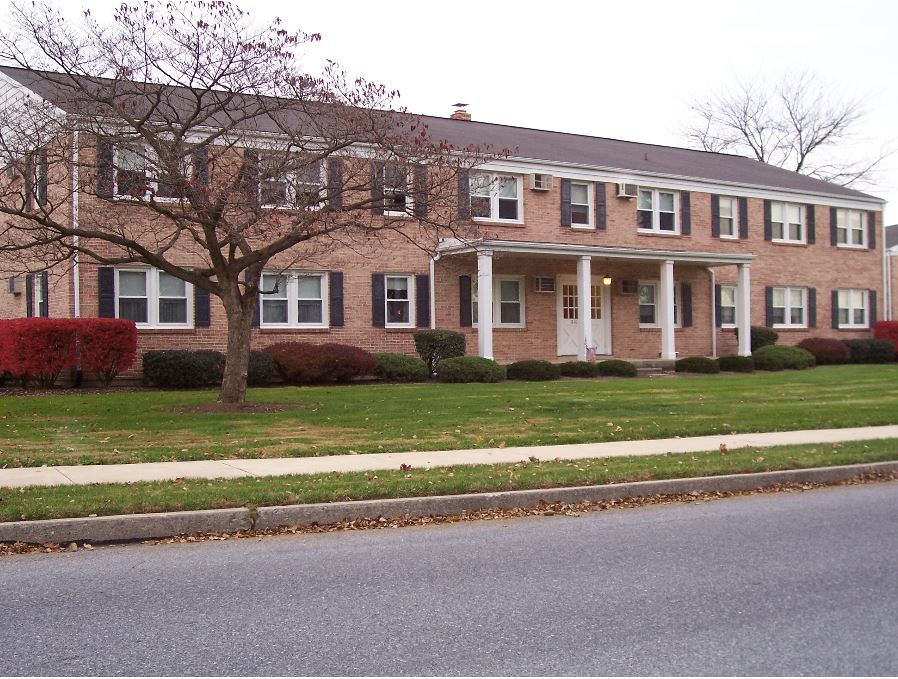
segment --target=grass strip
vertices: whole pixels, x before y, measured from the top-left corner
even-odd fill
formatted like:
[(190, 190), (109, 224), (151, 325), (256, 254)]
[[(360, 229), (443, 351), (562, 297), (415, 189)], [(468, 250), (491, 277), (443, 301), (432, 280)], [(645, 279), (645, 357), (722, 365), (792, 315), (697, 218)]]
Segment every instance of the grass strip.
[(251, 507), (356, 500), (442, 495), (600, 484), (795, 469), (898, 460), (898, 439), (872, 441), (740, 449), (724, 453), (720, 451), (650, 456), (577, 460), (524, 461), (514, 464), (456, 466), (426, 470), (422, 469), (212, 480), (200, 480), (0, 489), (0, 520), (7, 521), (239, 507)]

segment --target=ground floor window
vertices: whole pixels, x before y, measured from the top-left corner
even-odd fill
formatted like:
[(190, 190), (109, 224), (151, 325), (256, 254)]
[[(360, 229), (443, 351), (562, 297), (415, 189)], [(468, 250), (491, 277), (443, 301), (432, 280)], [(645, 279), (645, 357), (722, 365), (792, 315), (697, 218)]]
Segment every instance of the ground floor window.
[[(493, 278), (493, 327), (525, 327), (524, 282), (524, 277), (497, 276)], [(471, 277), (471, 314), (473, 325), (477, 326), (479, 313), (478, 304), (478, 279), (476, 275)]]
[(807, 287), (774, 287), (772, 291), (772, 317), (773, 327), (795, 327), (802, 328), (807, 327)]
[(736, 303), (737, 287), (732, 285), (720, 285), (720, 305), (719, 303), (720, 322), (721, 327), (730, 328), (735, 327), (736, 323)]
[(414, 284), (412, 275), (386, 275), (385, 280), (386, 327), (408, 327), (413, 325), (412, 310)]
[(865, 328), (869, 327), (868, 302), (868, 291), (863, 289), (843, 289), (837, 291), (838, 311), (838, 328)]
[[(658, 281), (640, 281), (638, 285), (639, 319), (640, 327), (660, 327), (660, 285)], [(674, 284), (674, 325), (679, 327), (680, 323), (679, 306), (679, 284)]]
[(150, 327), (188, 327), (192, 324), (190, 294), (192, 287), (186, 282), (158, 269), (117, 269), (116, 300), (117, 317), (133, 321), (139, 326)]
[(327, 327), (326, 289), (327, 281), (325, 274), (320, 272), (292, 271), (294, 272), (264, 273), (261, 282), (260, 306), (261, 310), (260, 318), (262, 327)]

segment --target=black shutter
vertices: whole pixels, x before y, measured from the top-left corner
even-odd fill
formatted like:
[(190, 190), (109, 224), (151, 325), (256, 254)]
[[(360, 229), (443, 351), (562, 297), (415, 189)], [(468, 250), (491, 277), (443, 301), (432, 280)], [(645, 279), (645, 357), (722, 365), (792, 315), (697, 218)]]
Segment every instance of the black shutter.
[(342, 189), (343, 185), (342, 170), (342, 159), (337, 157), (331, 157), (327, 159), (327, 201), (330, 206), (335, 209), (341, 209), (343, 204), (343, 198)]
[(114, 191), (114, 153), (113, 144), (109, 141), (105, 139), (99, 139), (97, 149), (97, 196), (106, 199), (112, 199)]
[(561, 217), (561, 225), (565, 227), (571, 226), (571, 180), (563, 177), (560, 181)]
[(374, 273), (372, 276), (372, 325), (375, 327), (385, 327), (385, 278), (384, 274)]
[(869, 211), (867, 220), (868, 236), (868, 249), (876, 249), (876, 211)]
[(829, 211), (830, 215), (830, 242), (832, 246), (836, 246), (838, 243), (837, 214), (837, 208), (831, 207)]
[(208, 187), (209, 183), (209, 176), (208, 147), (204, 146), (194, 149), (191, 155), (195, 182), (198, 187)]
[(691, 235), (691, 205), (690, 192), (684, 191), (680, 191), (680, 198), (681, 220), (681, 235)]
[(764, 200), (764, 238), (767, 242), (772, 240), (772, 208), (770, 200)]
[(869, 324), (870, 328), (874, 328), (877, 322), (877, 291), (870, 288), (868, 296), (868, 302), (870, 307), (869, 316)]
[(471, 219), (470, 201), (470, 192), (469, 173), (468, 169), (459, 168), (458, 173), (457, 184), (458, 218), (462, 220), (467, 220)]
[(604, 182), (595, 182), (594, 186), (596, 230), (607, 230), (606, 194), (606, 187)]
[(34, 207), (34, 184), (35, 170), (33, 157), (29, 154), (25, 159), (24, 164), (24, 179), (23, 183), (24, 203), (24, 209), (28, 212), (32, 211)]
[(25, 283), (26, 317), (30, 318), (34, 316), (34, 276), (30, 274), (25, 276)]
[(329, 274), (328, 290), (329, 294), (329, 322), (331, 327), (340, 327), (344, 326), (344, 303), (343, 280), (343, 273), (339, 271), (331, 271)]
[(682, 327), (691, 327), (693, 323), (692, 294), (692, 285), (689, 283), (681, 283), (681, 311), (682, 319), (681, 323)]
[(371, 178), (371, 214), (383, 214), (384, 210), (384, 187), (383, 183), (384, 179), (384, 171), (385, 163), (381, 161), (372, 161), (371, 168), (372, 177)]
[(715, 322), (716, 327), (722, 327), (722, 293), (720, 284), (715, 284), (714, 289)]
[(748, 199), (745, 197), (738, 197), (739, 215), (739, 238), (744, 240), (748, 238), (749, 234), (748, 211)]
[(430, 276), (426, 274), (420, 274), (415, 276), (415, 300), (416, 326), (420, 328), (430, 328)]
[(809, 287), (807, 293), (808, 291), (808, 327), (813, 328), (817, 327), (816, 314), (816, 288)]
[(472, 327), (473, 322), (472, 313), (472, 280), (471, 276), (463, 275), (459, 277), (459, 300), (460, 304), (459, 311), (459, 323), (460, 327)]
[(769, 328), (773, 327), (773, 288), (769, 286), (765, 286), (765, 326)]
[(417, 218), (424, 218), (427, 216), (428, 208), (428, 170), (426, 166), (420, 164), (415, 166), (414, 171), (414, 213)]
[(209, 327), (211, 322), (210, 296), (210, 292), (194, 285), (194, 325), (197, 327)]
[(48, 200), (48, 183), (49, 179), (48, 172), (49, 171), (47, 150), (43, 149), (38, 152), (37, 176), (36, 180), (37, 190), (37, 204), (41, 207), (46, 207)]
[(711, 195), (711, 233), (712, 237), (720, 237), (720, 203), (718, 195)]
[(833, 290), (831, 293), (831, 325), (833, 329), (839, 329), (839, 315), (838, 294), (838, 290)]
[(100, 267), (98, 270), (98, 316), (102, 318), (116, 318), (115, 299), (115, 270), (111, 267)]
[(44, 271), (40, 275), (39, 279), (42, 293), (42, 298), (39, 303), (38, 315), (45, 318), (49, 317), (49, 279), (48, 272)]
[(806, 205), (805, 208), (806, 215), (807, 243), (812, 244), (816, 243), (815, 228), (815, 210), (814, 205)]
[(258, 204), (260, 198), (259, 194), (260, 182), (260, 161), (258, 152), (247, 148), (243, 153), (243, 157), (241, 169), (241, 182), (245, 198), (250, 205), (254, 205)]

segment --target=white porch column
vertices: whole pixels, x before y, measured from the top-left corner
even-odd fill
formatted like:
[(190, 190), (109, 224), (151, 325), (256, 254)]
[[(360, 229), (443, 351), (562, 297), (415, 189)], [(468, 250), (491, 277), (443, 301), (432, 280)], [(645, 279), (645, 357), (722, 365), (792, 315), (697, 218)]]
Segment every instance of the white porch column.
[(736, 320), (738, 331), (738, 356), (751, 356), (750, 321), (750, 272), (748, 263), (738, 264), (738, 271), (736, 297)]
[(578, 311), (580, 343), (578, 350), (578, 358), (585, 361), (587, 357), (587, 347), (593, 347), (591, 313), (591, 292), (592, 288), (591, 271), (591, 256), (581, 256), (578, 261), (577, 270), (578, 298)]
[(659, 305), (659, 318), (661, 329), (661, 360), (676, 360), (674, 329), (674, 279), (673, 270), (674, 264), (673, 260), (664, 260), (660, 266)]
[(493, 256), (492, 251), (483, 251), (478, 253), (478, 283), (477, 287), (478, 303), (478, 354), (482, 357), (493, 359), (493, 276), (492, 272)]

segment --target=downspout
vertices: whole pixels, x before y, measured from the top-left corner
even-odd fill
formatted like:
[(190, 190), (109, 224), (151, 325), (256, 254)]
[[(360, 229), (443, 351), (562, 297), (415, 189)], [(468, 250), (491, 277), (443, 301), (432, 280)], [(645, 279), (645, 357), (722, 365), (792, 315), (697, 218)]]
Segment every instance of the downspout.
[[(78, 229), (79, 189), (78, 164), (78, 131), (75, 130), (72, 137), (72, 169), (71, 173), (72, 179), (71, 224), (73, 229)], [(81, 314), (80, 303), (80, 262), (78, 249), (79, 243), (79, 235), (73, 235), (73, 244), (74, 248), (73, 255), (73, 314), (75, 318), (80, 318)]]
[(430, 323), (430, 328), (435, 330), (436, 326), (435, 310), (436, 308), (435, 301), (435, 262), (439, 257), (438, 253), (430, 259), (429, 266), (429, 287)]
[(712, 357), (717, 359), (717, 336), (716, 313), (716, 304), (715, 297), (716, 293), (715, 289), (716, 285), (716, 274), (713, 267), (706, 267), (709, 275), (711, 295), (710, 294), (711, 304), (711, 337)]
[(883, 318), (886, 320), (892, 320), (892, 298), (893, 292), (891, 288), (891, 260), (886, 238), (886, 225), (884, 215), (884, 207), (883, 205), (882, 220), (881, 229), (882, 227), (881, 241), (883, 245), (883, 281), (884, 301)]

